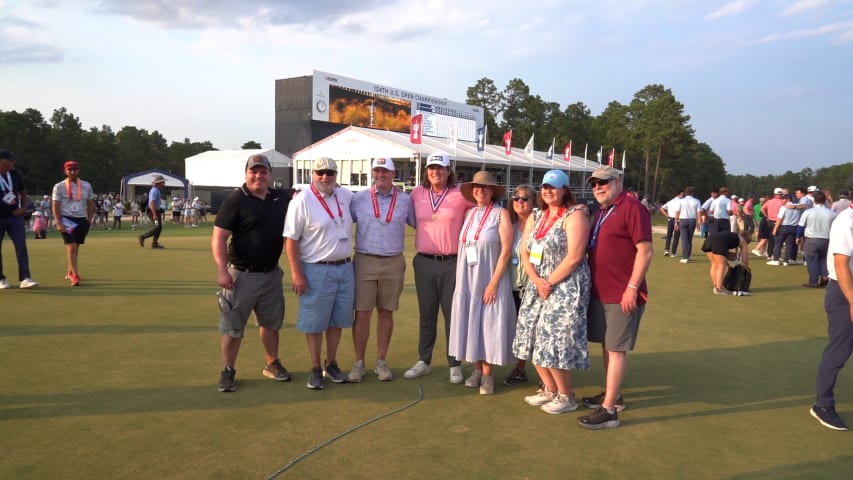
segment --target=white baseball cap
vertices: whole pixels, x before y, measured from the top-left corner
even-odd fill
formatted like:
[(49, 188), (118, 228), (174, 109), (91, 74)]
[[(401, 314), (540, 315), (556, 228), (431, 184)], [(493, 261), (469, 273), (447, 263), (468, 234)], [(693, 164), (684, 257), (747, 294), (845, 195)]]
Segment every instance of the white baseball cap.
[(377, 157), (372, 162), (372, 169), (378, 168), (382, 168), (391, 171), (395, 171), (395, 167), (393, 162), (391, 158)]

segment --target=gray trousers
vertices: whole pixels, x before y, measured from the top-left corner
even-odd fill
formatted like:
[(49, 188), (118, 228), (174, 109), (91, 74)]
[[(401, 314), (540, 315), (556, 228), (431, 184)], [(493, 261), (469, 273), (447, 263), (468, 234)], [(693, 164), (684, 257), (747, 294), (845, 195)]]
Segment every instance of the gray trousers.
[[(444, 319), (446, 346), (449, 340), (452, 301), (456, 280), (456, 258), (444, 260), (436, 260), (419, 255), (415, 255), (413, 262), (414, 276), (419, 308), (419, 359), (430, 365), (437, 336), (438, 311), (440, 306)], [(457, 366), (462, 364), (453, 357), (447, 356), (449, 366)]]
[(853, 352), (853, 324), (850, 317), (850, 307), (839, 286), (838, 281), (830, 280), (826, 290), (826, 294), (824, 304), (828, 319), (828, 343), (822, 355), (817, 374), (815, 406), (828, 408), (835, 406), (834, 389), (839, 372), (848, 360)]

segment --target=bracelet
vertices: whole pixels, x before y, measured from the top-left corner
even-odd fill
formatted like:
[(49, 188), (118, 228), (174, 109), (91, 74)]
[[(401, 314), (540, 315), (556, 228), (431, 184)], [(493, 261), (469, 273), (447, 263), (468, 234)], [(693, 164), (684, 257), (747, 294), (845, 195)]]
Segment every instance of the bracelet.
[(639, 288), (635, 285), (629, 283), (627, 286), (632, 289), (636, 289)]

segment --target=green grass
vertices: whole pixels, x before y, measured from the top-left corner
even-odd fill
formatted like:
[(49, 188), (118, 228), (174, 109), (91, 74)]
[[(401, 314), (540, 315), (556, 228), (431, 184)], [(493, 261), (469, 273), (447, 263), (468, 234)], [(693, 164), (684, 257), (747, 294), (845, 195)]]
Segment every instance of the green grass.
[[(220, 364), (215, 272), (209, 246), (210, 226), (190, 229), (168, 225), (162, 238), (166, 250), (139, 249), (133, 231), (92, 231), (80, 254), (82, 287), (72, 289), (64, 279), (64, 250), (55, 231), (45, 240), (28, 240), (33, 275), (42, 285), (34, 290), (0, 290), (0, 361), (2, 365), (0, 404), (0, 479), (137, 479), (261, 479), (331, 437), (417, 399), (419, 381), (404, 380), (401, 373), (417, 359), (417, 308), (410, 267), (388, 359), (396, 378), (381, 384), (371, 372), (360, 385), (329, 385), (320, 393), (305, 388), (309, 364), (304, 336), (294, 329), (297, 301), (285, 285), (287, 310), (281, 348), (283, 362), (294, 374), (294, 381), (282, 384), (261, 377), (263, 359), (255, 327), (250, 327), (237, 363), (238, 392), (224, 395), (215, 390)], [(482, 397), (474, 390), (440, 381), (425, 384), (421, 403), (352, 433), (302, 460), (278, 478), (433, 479), (446, 478), (721, 479), (848, 478), (853, 468), (853, 434), (828, 431), (807, 415), (813, 397), (815, 369), (826, 338), (822, 292), (799, 287), (806, 279), (805, 267), (772, 267), (753, 261), (753, 297), (713, 297), (705, 257), (687, 265), (663, 256), (659, 233), (655, 235), (657, 253), (649, 274), (651, 293), (636, 350), (629, 358), (622, 428), (610, 431), (588, 432), (574, 423), (580, 411), (552, 417), (522, 403), (534, 386), (510, 389), (499, 385), (493, 397)], [(604, 384), (599, 349), (594, 344), (592, 370), (574, 375), (578, 396), (596, 394)], [(853, 424), (853, 366), (841, 373), (836, 391), (840, 413)], [(16, 281), (15, 253), (8, 238), (2, 245), (6, 276)], [(353, 360), (350, 333), (345, 332), (338, 358), (346, 370)], [(447, 375), (443, 361), (436, 360), (430, 380)], [(435, 359), (444, 358), (444, 342), (439, 340)], [(373, 336), (367, 358), (374, 356)]]

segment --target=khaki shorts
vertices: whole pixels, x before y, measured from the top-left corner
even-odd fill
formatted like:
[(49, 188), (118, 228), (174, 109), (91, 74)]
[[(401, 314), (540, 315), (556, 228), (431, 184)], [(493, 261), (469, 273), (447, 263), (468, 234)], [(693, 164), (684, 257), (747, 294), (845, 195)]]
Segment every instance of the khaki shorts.
[(355, 278), (355, 311), (371, 311), (375, 308), (391, 311), (399, 310), (399, 299), (403, 289), (406, 266), (405, 258), (403, 254), (387, 257), (382, 257), (356, 253), (353, 262)]
[(594, 297), (590, 301), (588, 312), (588, 320), (587, 337), (590, 342), (603, 343), (606, 350), (621, 352), (633, 351), (635, 346), (641, 318), (643, 314), (645, 305), (639, 305), (634, 312), (627, 314), (623, 313), (620, 304), (604, 304)]

